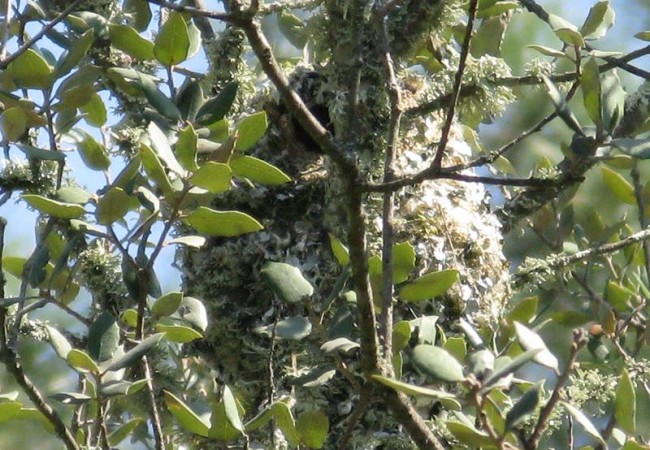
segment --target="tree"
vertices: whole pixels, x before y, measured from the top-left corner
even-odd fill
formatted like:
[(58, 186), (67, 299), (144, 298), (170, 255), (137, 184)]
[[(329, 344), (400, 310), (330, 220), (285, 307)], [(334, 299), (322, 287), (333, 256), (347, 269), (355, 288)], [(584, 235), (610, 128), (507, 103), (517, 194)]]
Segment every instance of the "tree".
[[(647, 404), (647, 301), (650, 279), (650, 246), (647, 213), (648, 181), (642, 169), (650, 153), (647, 138), (649, 74), (633, 64), (650, 46), (623, 55), (597, 50), (598, 42), (614, 23), (615, 13), (608, 1), (596, 2), (580, 28), (530, 0), (324, 1), (261, 3), (227, 0), (222, 11), (209, 10), (200, 0), (179, 3), (157, 0), (42, 2), (6, 3), (0, 57), (1, 132), (6, 159), (0, 180), (4, 203), (13, 198), (39, 214), (36, 245), (28, 259), (2, 254), (2, 270), (21, 280), (17, 296), (1, 295), (0, 360), (19, 390), (0, 395), (1, 421), (37, 421), (68, 449), (114, 448), (127, 439), (146, 448), (501, 448), (569, 447), (577, 434), (600, 447), (643, 448), (648, 437), (637, 424), (636, 409)], [(530, 62), (525, 75), (514, 77), (500, 50), (508, 25), (522, 10), (531, 13), (558, 38), (555, 48), (529, 43), (543, 57)], [(546, 91), (547, 114), (507, 144), (490, 151), (480, 141), (478, 129), (539, 88)], [(52, 392), (34, 383), (26, 344), (50, 345), (78, 382), (75, 391)], [(556, 118), (572, 131), (561, 160), (526, 154), (535, 165), (532, 173), (517, 160), (524, 144)], [(183, 289), (162, 293), (155, 265), (164, 247), (175, 245)], [(46, 322), (37, 311), (54, 305), (82, 325), (82, 329)], [(93, 194), (74, 181), (84, 170), (105, 174), (105, 186)], [(636, 92), (626, 95), (616, 71), (625, 71), (646, 80)], [(504, 244), (516, 248), (524, 231), (528, 244), (517, 259), (504, 257)], [(609, 192), (578, 201), (596, 178)], [(499, 187), (500, 201), (489, 205), (488, 186)], [(79, 155), (85, 167), (69, 167), (70, 152)], [(79, 300), (82, 286), (91, 295), (88, 304)], [(4, 248), (5, 219), (0, 226), (0, 249)], [(636, 39), (650, 41), (650, 32), (638, 32)]]

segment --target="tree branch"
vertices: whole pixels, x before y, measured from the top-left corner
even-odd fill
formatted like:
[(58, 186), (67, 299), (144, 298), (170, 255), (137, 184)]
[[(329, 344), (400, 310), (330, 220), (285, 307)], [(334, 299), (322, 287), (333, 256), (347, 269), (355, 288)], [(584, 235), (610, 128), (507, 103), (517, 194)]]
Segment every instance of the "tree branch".
[(0, 70), (6, 69), (9, 64), (29, 49), (39, 40), (44, 36), (56, 25), (62, 21), (73, 12), (77, 9), (77, 7), (85, 0), (74, 0), (71, 4), (54, 19), (46, 25), (28, 41), (22, 44), (20, 48), (5, 58), (0, 63)]
[(455, 75), (454, 84), (450, 101), (445, 120), (441, 132), (441, 136), (432, 165), (435, 168), (440, 168), (448, 140), (450, 131), (455, 117), (455, 112), (460, 93), (463, 75), (465, 70), (466, 64), (470, 49), (474, 21), (478, 7), (478, 0), (470, 0), (469, 9), (468, 22), (466, 27), (466, 31), (460, 56), (458, 68)]

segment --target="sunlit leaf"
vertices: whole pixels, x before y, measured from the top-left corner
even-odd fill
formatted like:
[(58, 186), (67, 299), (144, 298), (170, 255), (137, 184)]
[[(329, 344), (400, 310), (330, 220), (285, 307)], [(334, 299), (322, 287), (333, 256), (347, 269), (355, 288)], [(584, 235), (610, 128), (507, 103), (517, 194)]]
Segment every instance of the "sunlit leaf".
[(224, 192), (229, 190), (231, 186), (231, 180), (232, 176), (231, 167), (227, 164), (226, 164), (209, 161), (204, 164), (189, 178), (189, 182), (195, 186), (205, 189), (210, 192), (216, 194)]
[(228, 237), (232, 237), (263, 230), (262, 224), (252, 217), (242, 212), (236, 211), (218, 211), (205, 207), (201, 206), (187, 215), (184, 220), (197, 231), (211, 236)]
[(454, 269), (441, 270), (443, 271), (429, 273), (424, 275), (405, 285), (399, 292), (399, 297), (403, 300), (413, 302), (417, 302), (437, 297), (443, 294), (457, 282), (459, 277), (459, 271)]
[(605, 446), (607, 445), (605, 441), (597, 429), (592, 423), (589, 419), (584, 413), (574, 406), (567, 402), (561, 401), (561, 403), (569, 412), (577, 423), (578, 423), (582, 426), (586, 433), (597, 439), (601, 443)]
[(153, 52), (157, 60), (167, 67), (174, 66), (185, 60), (188, 55), (190, 44), (188, 29), (186, 21), (180, 13), (172, 11), (160, 31), (156, 38)]
[(427, 388), (402, 382), (398, 380), (378, 375), (372, 375), (372, 379), (397, 391), (402, 392), (408, 395), (416, 396), (422, 396), (436, 398), (455, 398), (456, 395), (446, 392)]
[(606, 167), (601, 167), (601, 171), (604, 183), (617, 198), (619, 200), (627, 204), (636, 205), (636, 198), (632, 184), (625, 179), (622, 175), (615, 171)]
[(266, 131), (268, 125), (266, 113), (264, 111), (248, 116), (243, 119), (238, 123), (236, 128), (238, 132), (239, 137), (236, 143), (236, 150), (241, 151), (246, 151), (256, 144)]
[(533, 359), (537, 363), (558, 371), (558, 360), (548, 349), (542, 338), (536, 333), (518, 322), (514, 322), (515, 331), (520, 345), (526, 351), (539, 349), (541, 351), (535, 355)]
[(65, 203), (42, 196), (34, 194), (24, 194), (21, 198), (31, 206), (44, 214), (61, 219), (71, 219), (80, 217), (86, 212), (83, 206), (77, 204)]
[(322, 448), (328, 435), (329, 429), (329, 420), (326, 414), (320, 411), (305, 411), (297, 418), (295, 426), (301, 443), (309, 448), (316, 449)]
[(260, 272), (262, 278), (279, 298), (288, 303), (297, 303), (311, 296), (314, 291), (313, 287), (309, 281), (304, 278), (300, 269), (289, 264), (277, 262), (267, 262), (262, 268)]
[(180, 399), (168, 391), (163, 391), (166, 407), (182, 427), (189, 432), (202, 436), (207, 437), (210, 429), (210, 425), (195, 413)]
[(120, 339), (120, 330), (115, 317), (110, 312), (102, 312), (93, 322), (89, 328), (88, 333), (88, 341), (87, 345), (89, 354), (96, 361), (101, 362), (113, 357), (118, 347)]
[(413, 350), (411, 360), (416, 369), (424, 375), (434, 380), (449, 382), (458, 382), (465, 378), (461, 365), (451, 354), (442, 348), (426, 344), (419, 344)]
[(229, 163), (234, 175), (241, 177), (247, 178), (253, 182), (264, 185), (273, 186), (284, 184), (291, 181), (290, 177), (276, 167), (260, 159), (248, 155), (244, 155), (236, 158), (234, 156)]
[(616, 390), (615, 399), (615, 416), (617, 421), (617, 425), (625, 432), (629, 435), (634, 435), (636, 432), (636, 395), (633, 382), (630, 378), (628, 371), (624, 369), (619, 380)]
[(121, 188), (113, 187), (103, 196), (100, 199), (98, 203), (96, 212), (97, 222), (102, 225), (109, 225), (124, 218), (129, 208), (129, 196)]
[(99, 367), (95, 361), (86, 353), (80, 350), (76, 349), (71, 349), (68, 353), (66, 357), (67, 362), (76, 370), (80, 372), (88, 372), (99, 373), (100, 371)]
[(591, 7), (588, 15), (580, 31), (585, 39), (594, 40), (603, 37), (613, 25), (615, 21), (615, 11), (611, 8), (609, 0), (603, 0), (598, 2), (593, 6)]
[(142, 61), (154, 59), (154, 43), (144, 38), (132, 27), (125, 25), (110, 25), (110, 38), (112, 45), (116, 48), (137, 59)]

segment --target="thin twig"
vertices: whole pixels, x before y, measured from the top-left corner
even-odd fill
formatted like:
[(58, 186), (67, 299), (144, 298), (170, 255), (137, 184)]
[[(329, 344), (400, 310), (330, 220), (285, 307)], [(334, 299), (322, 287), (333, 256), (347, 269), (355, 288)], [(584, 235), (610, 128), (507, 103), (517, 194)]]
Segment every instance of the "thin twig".
[[(389, 376), (393, 376), (392, 355), (393, 309), (393, 274), (394, 270), (393, 261), (394, 228), (393, 219), (394, 213), (393, 192), (384, 192), (383, 198), (382, 229), (382, 309), (379, 322), (379, 333), (380, 341), (383, 345), (384, 368)], [(394, 163), (396, 158), (399, 141), (400, 122), (403, 114), (401, 105), (402, 101), (402, 93), (395, 73), (395, 69), (390, 51), (388, 32), (386, 23), (381, 15), (377, 19), (378, 39), (383, 48), (383, 62), (390, 102), (390, 120), (387, 139), (387, 145), (385, 153), (383, 183), (389, 183), (395, 179)]]
[(441, 136), (432, 165), (431, 167), (440, 168), (455, 116), (455, 112), (459, 97), (463, 76), (466, 66), (467, 59), (469, 55), (474, 21), (478, 7), (478, 0), (470, 0), (468, 20), (466, 31), (460, 56), (459, 64), (455, 76), (451, 99), (443, 127), (442, 126)]
[(84, 0), (74, 0), (71, 4), (54, 19), (46, 25), (30, 39), (21, 45), (19, 49), (0, 61), (0, 70), (6, 69), (9, 64), (29, 49), (39, 40), (44, 36), (56, 25), (62, 21), (76, 9)]
[(207, 10), (194, 7), (191, 7), (173, 3), (165, 0), (148, 0), (148, 2), (156, 5), (180, 12), (184, 13), (188, 13), (193, 16), (205, 17), (217, 20), (226, 21), (230, 21), (233, 17), (231, 14)]
[(539, 448), (539, 441), (543, 433), (546, 429), (552, 413), (560, 400), (560, 396), (562, 388), (566, 383), (572, 370), (578, 354), (581, 349), (586, 345), (587, 339), (582, 330), (575, 330), (566, 367), (557, 379), (556, 384), (548, 401), (542, 408), (533, 432), (526, 441), (524, 446), (526, 450), (534, 450)]
[(0, 45), (0, 60), (4, 60), (6, 53), (7, 44), (9, 40), (12, 18), (12, 8), (13, 4), (12, 0), (5, 0), (4, 23)]

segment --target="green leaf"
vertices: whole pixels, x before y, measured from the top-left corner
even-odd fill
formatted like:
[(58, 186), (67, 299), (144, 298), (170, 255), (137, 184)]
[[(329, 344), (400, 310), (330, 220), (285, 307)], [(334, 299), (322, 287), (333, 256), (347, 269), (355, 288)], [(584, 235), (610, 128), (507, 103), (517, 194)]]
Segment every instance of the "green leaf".
[(147, 28), (152, 18), (152, 14), (148, 0), (125, 0), (123, 7), (123, 10), (129, 18), (135, 29), (139, 31), (145, 31)]
[(39, 160), (49, 160), (63, 162), (66, 158), (65, 154), (57, 151), (46, 150), (24, 144), (16, 144), (16, 147), (26, 154), (29, 158), (33, 158)]
[(85, 165), (91, 169), (100, 171), (104, 171), (109, 168), (111, 162), (103, 146), (94, 139), (91, 135), (84, 131), (79, 131), (78, 134), (79, 137), (77, 141), (79, 153)]
[(284, 9), (278, 14), (277, 19), (278, 27), (282, 34), (291, 44), (301, 50), (305, 45), (309, 37), (309, 33), (305, 30), (305, 23), (298, 17), (287, 10)]
[(223, 119), (230, 110), (235, 100), (239, 85), (237, 81), (232, 81), (224, 86), (217, 96), (209, 99), (199, 108), (196, 114), (196, 120), (199, 125), (207, 125), (212, 124)]
[(206, 331), (208, 324), (207, 312), (203, 303), (199, 300), (193, 297), (185, 296), (182, 301), (181, 306), (179, 310), (179, 314), (183, 320), (184, 320), (194, 327), (202, 331)]
[(605, 441), (596, 428), (584, 413), (569, 403), (561, 400), (562, 405), (566, 408), (573, 417), (576, 422), (577, 422), (584, 428), (585, 432), (595, 438), (606, 447), (607, 445)]
[(144, 168), (147, 175), (155, 182), (156, 186), (160, 188), (164, 195), (169, 198), (174, 198), (174, 190), (170, 180), (159, 158), (149, 146), (141, 144), (139, 153), (142, 165)]
[(592, 57), (584, 64), (580, 80), (581, 87), (583, 92), (583, 102), (586, 110), (590, 118), (599, 129), (602, 125), (601, 91), (599, 69), (595, 58)]
[(532, 416), (540, 402), (541, 398), (541, 391), (543, 388), (543, 382), (541, 382), (528, 389), (524, 394), (506, 414), (505, 425), (506, 430), (511, 430), (518, 425)]
[[(177, 121), (181, 119), (181, 114), (175, 103), (158, 89), (156, 85), (149, 76), (138, 72), (140, 86), (150, 105), (164, 117), (173, 121)], [(153, 141), (154, 150), (155, 149), (157, 141)]]
[(588, 15), (580, 31), (585, 39), (594, 40), (603, 37), (613, 25), (615, 21), (615, 11), (611, 8), (609, 0), (601, 0), (591, 7)]
[(628, 373), (627, 369), (623, 369), (622, 374), (616, 389), (615, 400), (615, 415), (618, 425), (623, 431), (629, 435), (635, 435), (636, 431), (636, 396), (634, 386)]
[(177, 96), (176, 103), (183, 118), (191, 122), (195, 121), (198, 111), (203, 103), (204, 101), (201, 85), (198, 80), (192, 80), (190, 81), (186, 81), (181, 88)]
[(312, 329), (311, 323), (308, 318), (300, 316), (294, 316), (278, 321), (275, 331), (276, 329), (276, 337), (281, 339), (300, 340), (306, 337), (311, 333)]
[(407, 280), (409, 275), (414, 270), (416, 257), (414, 248), (409, 242), (404, 242), (393, 245), (393, 283), (401, 283)]
[(222, 400), (224, 405), (225, 413), (227, 419), (230, 424), (237, 430), (243, 433), (244, 429), (238, 409), (236, 401), (229, 387), (226, 384), (223, 388), (223, 393)]
[(326, 353), (330, 353), (334, 351), (340, 351), (346, 353), (353, 349), (361, 347), (358, 343), (344, 337), (340, 337), (332, 340), (328, 341), (321, 345), (320, 349)]
[(585, 44), (583, 37), (576, 26), (561, 17), (553, 14), (548, 14), (548, 22), (556, 36), (566, 44), (583, 48)]
[(472, 426), (458, 421), (447, 421), (445, 424), (449, 432), (462, 443), (470, 446), (473, 448), (495, 448), (496, 446), (495, 442), (484, 432), (478, 430)]
[(209, 432), (209, 436), (211, 439), (226, 442), (232, 441), (242, 434), (241, 432), (233, 427), (226, 416), (225, 406), (222, 400), (213, 406), (213, 411), (211, 419), (212, 424)]
[(86, 204), (95, 197), (93, 194), (79, 187), (73, 186), (65, 186), (58, 190), (56, 194), (59, 200), (68, 203), (73, 203), (82, 205)]
[(490, 373), (494, 370), (495, 364), (495, 356), (489, 349), (483, 349), (472, 352), (467, 358), (466, 370), (475, 375), (478, 379), (482, 379), (485, 375)]
[(203, 337), (202, 334), (190, 327), (178, 325), (172, 325), (156, 324), (155, 328), (157, 332), (165, 333), (164, 339), (171, 342), (182, 343), (188, 343)]
[(331, 233), (328, 233), (330, 244), (331, 251), (338, 262), (342, 267), (346, 267), (349, 263), (349, 252), (347, 248), (336, 236)]
[(191, 235), (186, 235), (188, 236), (183, 236), (172, 239), (166, 242), (166, 244), (180, 244), (195, 248), (201, 248), (206, 242), (206, 238), (201, 236)]
[(443, 343), (442, 348), (444, 349), (452, 355), (457, 361), (462, 362), (464, 361), (467, 354), (467, 348), (465, 340), (463, 337), (450, 337)]
[(543, 75), (542, 79), (547, 89), (548, 94), (556, 108), (558, 114), (563, 121), (575, 132), (581, 134), (583, 133), (582, 128), (576, 117), (569, 108), (566, 100), (552, 81), (547, 77)]
[(5, 72), (13, 81), (17, 87), (28, 89), (32, 88), (41, 89), (46, 89), (51, 86), (53, 79), (52, 75), (53, 70), (42, 56), (31, 47), (10, 63)]
[(462, 367), (458, 361), (448, 352), (441, 348), (426, 344), (420, 344), (415, 347), (411, 356), (411, 360), (415, 368), (421, 373), (431, 379), (447, 382), (458, 382), (464, 380)]
[(635, 296), (634, 292), (610, 279), (607, 284), (605, 293), (606, 293), (605, 298), (611, 306), (620, 311), (627, 311), (630, 307), (630, 300)]
[(641, 159), (650, 159), (650, 139), (645, 139), (619, 138), (612, 140), (611, 144), (622, 151), (631, 156)]
[(296, 429), (301, 443), (310, 448), (317, 449), (322, 448), (329, 431), (329, 421), (327, 415), (320, 411), (304, 411), (296, 421)]
[(147, 128), (147, 132), (149, 139), (151, 142), (151, 147), (162, 163), (169, 169), (179, 175), (184, 175), (184, 170), (177, 160), (175, 155), (171, 148), (168, 138), (156, 124), (155, 122), (150, 122)]
[(99, 367), (95, 361), (86, 353), (80, 350), (76, 349), (71, 349), (68, 353), (66, 357), (67, 362), (76, 370), (81, 373), (88, 372), (99, 373), (100, 371)]
[(70, 344), (65, 336), (55, 328), (48, 325), (45, 325), (49, 335), (49, 341), (52, 346), (59, 357), (66, 360), (68, 354), (72, 348), (71, 344)]
[(3, 139), (7, 141), (15, 141), (21, 138), (27, 130), (27, 118), (23, 108), (17, 107), (12, 107), (5, 110), (0, 117), (0, 125)]
[(511, 322), (515, 321), (526, 324), (531, 322), (536, 316), (538, 306), (538, 302), (539, 298), (536, 296), (531, 297), (527, 297), (519, 301), (510, 312), (507, 316), (508, 321)]
[(251, 156), (243, 155), (243, 156), (231, 159), (229, 163), (235, 176), (247, 178), (253, 182), (269, 186), (274, 186), (284, 184), (291, 181), (290, 177), (276, 167), (262, 160)]
[(189, 178), (189, 182), (193, 185), (207, 190), (212, 193), (217, 194), (228, 191), (231, 186), (231, 180), (232, 176), (231, 167), (227, 164), (209, 161), (204, 164)]
[(277, 425), (291, 446), (296, 446), (300, 443), (300, 438), (298, 434), (293, 416), (289, 407), (284, 402), (279, 402), (274, 404), (271, 408), (275, 417)]
[(245, 433), (251, 433), (251, 432), (261, 428), (271, 421), (273, 418), (273, 413), (272, 409), (267, 407), (263, 410), (256, 416), (244, 425)]
[(288, 303), (296, 303), (300, 302), (313, 294), (313, 286), (304, 277), (298, 268), (285, 263), (273, 262), (267, 262), (262, 268), (260, 272), (262, 278), (279, 298)]
[(107, 119), (107, 113), (106, 108), (103, 101), (99, 95), (96, 92), (85, 105), (81, 108), (85, 115), (85, 120), (90, 124), (98, 127), (102, 126), (106, 123)]
[(164, 65), (169, 67), (174, 66), (184, 61), (188, 55), (190, 45), (188, 29), (186, 22), (182, 15), (176, 11), (172, 11), (167, 20), (163, 25), (155, 41), (153, 51), (157, 60)]
[(70, 48), (58, 62), (55, 67), (55, 78), (61, 78), (68, 73), (79, 66), (79, 64), (86, 55), (95, 40), (94, 31), (91, 29), (86, 31), (80, 36), (76, 38)]
[(525, 351), (538, 349), (541, 351), (535, 355), (533, 359), (537, 363), (553, 369), (558, 373), (558, 360), (548, 349), (542, 338), (536, 333), (518, 322), (514, 322), (515, 331), (519, 343)]
[(519, 3), (516, 1), (510, 1), (504, 0), (496, 3), (492, 6), (487, 8), (480, 9), (477, 14), (477, 18), (487, 18), (493, 16), (497, 16), (509, 11), (515, 9), (519, 7)]
[(24, 194), (21, 198), (25, 201), (32, 207), (36, 209), (42, 213), (52, 217), (63, 219), (71, 219), (80, 217), (86, 213), (85, 209), (80, 205), (61, 202), (42, 196), (33, 194)]
[(13, 419), (19, 414), (22, 408), (22, 403), (13, 401), (9, 401), (0, 403), (0, 423), (3, 423)]
[(132, 434), (137, 427), (146, 424), (145, 420), (140, 418), (134, 418), (120, 425), (109, 434), (108, 439), (109, 445), (115, 447)]
[(457, 282), (459, 278), (459, 271), (454, 269), (448, 269), (442, 271), (429, 273), (422, 276), (407, 284), (399, 291), (399, 295), (402, 300), (413, 302), (417, 302), (437, 297), (443, 294)]
[(485, 380), (483, 384), (486, 389), (496, 384), (501, 379), (513, 374), (527, 363), (534, 359), (536, 355), (540, 353), (543, 349), (534, 349), (525, 352), (503, 366), (495, 369), (495, 371)]
[(109, 225), (124, 218), (129, 209), (130, 200), (128, 194), (125, 193), (124, 190), (118, 187), (111, 187), (105, 195), (101, 197), (98, 203), (96, 212), (97, 222), (102, 225)]
[(501, 48), (508, 21), (503, 20), (500, 16), (495, 16), (483, 20), (471, 42), (471, 55), (475, 58), (479, 58), (486, 55), (495, 56), (499, 56), (501, 52)]
[(219, 237), (232, 237), (263, 230), (263, 227), (257, 220), (246, 214), (238, 211), (216, 211), (206, 207), (201, 206), (186, 216), (184, 220), (198, 232), (212, 236)]
[(61, 392), (49, 396), (51, 398), (65, 404), (75, 405), (79, 405), (88, 403), (93, 398), (90, 396), (85, 394), (73, 392)]
[(94, 321), (89, 328), (88, 335), (88, 343), (87, 343), (89, 355), (95, 360), (101, 362), (113, 357), (118, 347), (120, 338), (120, 330), (115, 317), (110, 312), (102, 312)]
[(643, 31), (645, 32), (640, 32), (634, 35), (635, 38), (645, 41), (650, 41), (650, 31)]
[(392, 349), (393, 353), (399, 352), (407, 346), (410, 341), (412, 333), (411, 330), (411, 324), (407, 321), (402, 321), (395, 323), (393, 328), (392, 341)]
[(616, 70), (604, 72), (601, 77), (602, 105), (602, 109), (603, 125), (607, 131), (612, 132), (616, 128), (623, 117), (624, 113), (626, 93), (622, 86)]
[(627, 204), (636, 205), (636, 198), (632, 184), (625, 179), (622, 175), (606, 167), (601, 167), (601, 171), (604, 183), (617, 198), (619, 200)]
[(436, 338), (437, 333), (436, 324), (438, 320), (438, 316), (425, 316), (412, 320), (411, 323), (418, 331), (418, 344), (435, 344)]
[(110, 27), (110, 39), (113, 46), (136, 59), (142, 61), (151, 60), (155, 58), (154, 51), (154, 43), (144, 38), (132, 27), (125, 25), (118, 25), (112, 24)]
[(398, 380), (378, 375), (371, 375), (372, 379), (399, 392), (418, 397), (419, 396), (430, 397), (438, 399), (443, 398), (455, 398), (455, 395), (447, 392), (426, 388), (402, 382)]
[(257, 142), (265, 133), (268, 125), (266, 113), (262, 111), (244, 118), (238, 123), (236, 129), (239, 136), (235, 146), (235, 149), (242, 152), (247, 150), (254, 146)]
[(159, 318), (168, 316), (176, 312), (182, 303), (183, 297), (183, 293), (179, 291), (170, 292), (158, 298), (153, 304), (151, 308), (151, 313), (154, 318)]
[(554, 49), (550, 47), (539, 45), (528, 45), (526, 48), (532, 49), (544, 55), (549, 56), (556, 58), (565, 58), (568, 56), (564, 52)]
[(208, 436), (210, 428), (209, 424), (201, 418), (195, 413), (181, 400), (168, 391), (163, 391), (165, 403), (168, 409), (181, 426), (182, 428), (191, 433), (206, 437)]
[(165, 334), (163, 333), (157, 333), (147, 338), (128, 351), (124, 354), (113, 358), (104, 364), (103, 372), (117, 371), (130, 366), (140, 361), (141, 358), (155, 347)]
[(175, 148), (178, 161), (181, 166), (185, 169), (192, 172), (197, 170), (199, 167), (197, 163), (197, 143), (198, 137), (192, 125), (190, 124), (179, 133)]

